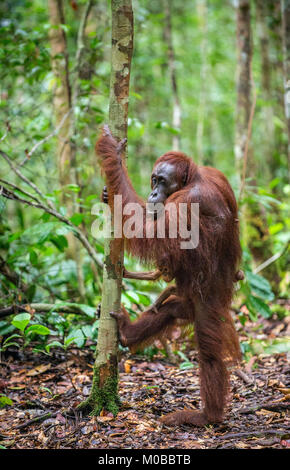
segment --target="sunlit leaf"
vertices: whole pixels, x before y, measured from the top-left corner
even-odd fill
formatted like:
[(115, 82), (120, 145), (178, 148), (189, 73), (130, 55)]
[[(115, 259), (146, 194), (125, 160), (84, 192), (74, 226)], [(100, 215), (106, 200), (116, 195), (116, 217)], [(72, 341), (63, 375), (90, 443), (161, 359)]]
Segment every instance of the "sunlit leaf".
[(11, 322), (14, 326), (22, 331), (24, 331), (31, 318), (31, 315), (28, 313), (22, 313), (15, 316), (14, 317)]

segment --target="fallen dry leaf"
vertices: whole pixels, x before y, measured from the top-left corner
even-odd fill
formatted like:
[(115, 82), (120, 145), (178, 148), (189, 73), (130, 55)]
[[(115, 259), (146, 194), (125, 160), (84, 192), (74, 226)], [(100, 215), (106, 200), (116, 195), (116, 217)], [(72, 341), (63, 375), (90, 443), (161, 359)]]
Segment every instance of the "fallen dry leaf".
[(257, 416), (258, 415), (262, 415), (274, 417), (275, 416), (280, 417), (280, 413), (278, 412), (276, 412), (264, 409), (260, 409), (262, 410), (256, 411)]
[(130, 373), (131, 371), (131, 369), (132, 361), (128, 360), (126, 362), (125, 360), (124, 367), (125, 373)]
[(26, 376), (32, 377), (43, 373), (50, 369), (51, 365), (49, 364), (43, 364), (38, 366), (26, 373)]

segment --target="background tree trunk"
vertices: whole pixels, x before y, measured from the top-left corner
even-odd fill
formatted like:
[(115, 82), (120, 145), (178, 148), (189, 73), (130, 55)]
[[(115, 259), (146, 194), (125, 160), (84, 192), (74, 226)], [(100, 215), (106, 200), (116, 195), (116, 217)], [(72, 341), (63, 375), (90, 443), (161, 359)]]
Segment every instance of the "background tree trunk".
[[(173, 113), (172, 124), (175, 129), (180, 130), (181, 124), (181, 111), (180, 102), (178, 94), (177, 80), (176, 75), (175, 57), (172, 36), (171, 11), (171, 1), (166, 0), (164, 3), (165, 18), (164, 27), (164, 38), (167, 46), (168, 62), (168, 66), (170, 75), (170, 79), (172, 88), (173, 102)], [(180, 147), (180, 135), (178, 134), (173, 136), (172, 147), (173, 145), (173, 150), (179, 151)]]
[[(80, 404), (79, 408), (90, 412), (95, 416), (103, 410), (109, 411), (116, 415), (119, 408), (118, 385), (118, 342), (116, 321), (110, 315), (110, 311), (120, 311), (121, 290), (123, 267), (123, 240), (113, 238), (106, 240), (105, 247), (104, 271), (101, 312), (98, 335), (98, 339), (92, 389), (89, 398), (84, 402)], [(112, 45), (109, 117), (109, 127), (114, 137), (119, 140), (127, 137), (129, 90), (130, 72), (133, 49), (133, 13), (131, 0), (112, 0), (111, 4), (112, 12)]]
[(200, 91), (198, 109), (199, 109), (197, 126), (196, 137), (196, 144), (198, 163), (203, 164), (205, 163), (204, 158), (203, 144), (204, 136), (204, 125), (207, 101), (207, 92), (210, 87), (209, 84), (210, 75), (208, 72), (209, 65), (207, 62), (207, 36), (208, 32), (207, 23), (207, 4), (206, 0), (199, 0), (197, 3), (197, 9), (201, 34), (202, 38), (200, 46), (201, 52), (201, 58), (200, 83)]
[(288, 137), (288, 170), (290, 170), (290, 0), (281, 0), (282, 24), (283, 51), (283, 57), (284, 85), (284, 101), (286, 121)]
[[(76, 137), (77, 129), (75, 111), (77, 103), (79, 88), (80, 58), (84, 48), (84, 32), (88, 17), (95, 0), (89, 0), (85, 7), (80, 21), (73, 77), (71, 81), (69, 75), (69, 61), (66, 36), (63, 26), (65, 23), (65, 18), (62, 0), (49, 0), (49, 9), (50, 23), (52, 27), (50, 30), (51, 52), (52, 69), (55, 77), (54, 98), (54, 110), (56, 127), (60, 127), (57, 139), (57, 154), (58, 170), (60, 186), (63, 190), (61, 194), (62, 202), (65, 206), (67, 210), (67, 214), (70, 218), (79, 208), (75, 201), (74, 193), (68, 197), (66, 195), (66, 186), (70, 184), (78, 184), (76, 157)], [(86, 294), (83, 271), (82, 252), (72, 233), (67, 234), (68, 244), (67, 255), (75, 260), (78, 282), (79, 295), (81, 300), (85, 300)]]
[(245, 162), (248, 139), (248, 130), (251, 111), (251, 61), (252, 57), (251, 36), (250, 11), (250, 4), (249, 0), (238, 0), (237, 5), (237, 46), (238, 50), (237, 79), (237, 98), (236, 121), (235, 154), (236, 166), (239, 175), (243, 178), (243, 167), (248, 162)]
[(261, 76), (262, 96), (264, 100), (264, 104), (262, 112), (263, 113), (264, 133), (264, 138), (262, 144), (262, 150), (265, 157), (265, 161), (263, 167), (264, 170), (268, 172), (267, 176), (271, 180), (271, 174), (270, 169), (273, 156), (275, 140), (274, 137), (274, 113), (272, 101), (271, 78), (271, 66), (269, 54), (269, 32), (267, 24), (267, 11), (268, 13), (267, 4), (262, 0), (257, 0), (256, 4), (257, 26), (260, 44), (261, 58)]
[(71, 92), (69, 80), (68, 55), (66, 36), (62, 26), (65, 22), (62, 0), (49, 0), (48, 4), (49, 10), (49, 17), (51, 26), (49, 35), (51, 46), (51, 57), (52, 69), (55, 77), (54, 96), (53, 102), (54, 106), (55, 121), (56, 127), (60, 126), (57, 138), (57, 158), (59, 174), (59, 183), (63, 187), (72, 182), (71, 177), (71, 149), (69, 139), (71, 103)]

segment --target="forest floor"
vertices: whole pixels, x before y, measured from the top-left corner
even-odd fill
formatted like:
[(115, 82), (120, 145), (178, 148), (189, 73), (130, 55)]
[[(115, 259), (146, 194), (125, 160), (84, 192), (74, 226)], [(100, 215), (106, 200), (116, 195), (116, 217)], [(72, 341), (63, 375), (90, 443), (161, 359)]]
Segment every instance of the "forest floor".
[[(253, 356), (248, 363), (242, 363), (240, 367), (231, 369), (231, 402), (225, 420), (222, 424), (198, 428), (185, 425), (178, 428), (162, 426), (159, 420), (161, 415), (184, 407), (193, 409), (200, 408), (197, 353), (189, 350), (185, 353), (193, 364), (192, 368), (183, 370), (178, 366), (170, 364), (162, 354), (156, 354), (152, 360), (145, 356), (124, 354), (120, 363), (120, 379), (119, 390), (122, 406), (117, 418), (105, 413), (98, 417), (85, 417), (75, 412), (75, 406), (88, 396), (92, 379), (94, 358), (91, 349), (70, 349), (65, 356), (63, 352), (57, 352), (51, 357), (26, 352), (25, 356), (9, 354), (0, 365), (0, 392), (11, 399), (13, 403), (0, 410), (0, 447), (14, 449), (40, 448), (45, 449), (88, 449), (208, 449), (241, 448), (245, 449), (278, 448), (290, 448), (290, 422), (289, 418), (290, 382), (290, 364), (285, 353), (270, 355)], [(277, 323), (266, 325), (268, 332), (289, 330), (289, 318)]]

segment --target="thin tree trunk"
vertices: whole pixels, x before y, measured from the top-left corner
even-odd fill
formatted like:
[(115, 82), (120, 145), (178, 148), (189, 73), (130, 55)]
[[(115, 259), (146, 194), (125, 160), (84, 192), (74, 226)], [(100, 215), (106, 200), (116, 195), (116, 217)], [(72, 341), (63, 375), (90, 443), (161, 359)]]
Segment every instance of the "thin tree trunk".
[(62, 0), (48, 0), (49, 16), (51, 27), (49, 34), (51, 46), (51, 56), (52, 68), (55, 78), (54, 97), (53, 101), (56, 127), (61, 126), (57, 138), (57, 149), (59, 176), (60, 185), (63, 187), (71, 183), (71, 148), (68, 138), (70, 126), (71, 98), (71, 90), (69, 80), (68, 59), (67, 44), (65, 32), (62, 26), (65, 23)]
[(204, 162), (203, 144), (204, 134), (204, 124), (206, 105), (207, 90), (210, 88), (209, 83), (209, 79), (207, 57), (207, 4), (206, 0), (199, 0), (197, 3), (197, 8), (198, 16), (200, 24), (201, 34), (202, 38), (200, 46), (201, 51), (201, 56), (202, 64), (201, 62), (200, 81), (200, 92), (198, 110), (198, 118), (196, 136), (196, 142), (197, 156), (199, 164), (203, 164)]
[[(172, 88), (173, 100), (173, 112), (172, 125), (176, 130), (180, 130), (181, 124), (181, 108), (178, 93), (177, 81), (176, 74), (175, 57), (172, 36), (171, 11), (171, 1), (164, 0), (164, 4), (165, 16), (164, 36), (167, 46), (168, 60), (168, 64)], [(180, 135), (178, 134), (173, 136), (173, 150), (180, 150)]]
[(287, 127), (288, 139), (288, 168), (290, 171), (290, 0), (281, 0), (282, 24), (283, 51), (283, 60), (284, 82), (284, 102), (286, 122)]
[[(71, 159), (71, 169), (73, 181), (75, 183), (80, 187), (77, 169), (77, 139), (76, 141), (77, 133), (77, 121), (75, 112), (79, 94), (79, 82), (81, 67), (81, 59), (85, 46), (85, 30), (90, 12), (96, 0), (88, 0), (86, 5), (84, 7), (79, 26), (77, 41), (77, 45), (74, 69), (71, 82), (71, 112), (69, 126), (69, 132), (67, 139), (70, 145)], [(83, 254), (79, 247), (74, 240), (73, 243), (77, 271), (78, 285), (81, 300), (86, 299), (86, 293), (83, 269)], [(80, 208), (74, 200), (74, 210), (79, 212)]]
[[(256, 185), (256, 167), (250, 143), (252, 126), (256, 101), (256, 93), (254, 88), (252, 91), (252, 81), (251, 64), (252, 54), (251, 31), (250, 0), (239, 0), (237, 10), (237, 33), (238, 55), (238, 84), (236, 138), (235, 152), (237, 169), (241, 178), (240, 191), (240, 201), (242, 198), (245, 185), (245, 180), (247, 176), (251, 176), (252, 191), (257, 192)], [(259, 264), (264, 257), (268, 258), (272, 253), (271, 243), (265, 210), (263, 206), (257, 202), (250, 205), (244, 204), (242, 207), (242, 233), (246, 244), (251, 251), (255, 262)], [(252, 228), (252, 233), (247, 229), (250, 225)]]
[[(272, 102), (271, 79), (271, 66), (269, 54), (269, 32), (266, 21), (267, 9), (267, 4), (262, 0), (257, 0), (256, 5), (257, 20), (258, 34), (260, 42), (261, 58), (261, 79), (262, 91), (265, 104), (263, 107), (263, 121), (264, 127), (262, 147), (263, 153), (265, 156), (265, 171), (270, 172), (271, 165), (274, 149), (274, 115)], [(267, 174), (271, 177), (272, 175)]]
[[(84, 31), (90, 11), (94, 3), (94, 0), (89, 0), (84, 9), (79, 28), (76, 54), (73, 78), (71, 82), (69, 76), (69, 65), (66, 35), (62, 25), (65, 24), (65, 20), (62, 0), (48, 0), (51, 29), (50, 32), (52, 68), (55, 76), (54, 99), (54, 108), (56, 127), (60, 126), (57, 143), (57, 154), (59, 181), (62, 188), (64, 188), (69, 184), (78, 184), (76, 169), (76, 147), (75, 138), (77, 129), (76, 128), (75, 108), (77, 103), (79, 88), (78, 80), (79, 76), (81, 54), (84, 47)], [(75, 260), (77, 273), (79, 295), (82, 300), (86, 298), (86, 293), (84, 281), (82, 255), (81, 250), (77, 243), (73, 234), (68, 234), (68, 247), (67, 254)], [(62, 203), (66, 206), (68, 217), (79, 210), (72, 197), (66, 197), (65, 190), (62, 193)]]
[(251, 111), (251, 60), (252, 56), (251, 37), (250, 12), (250, 0), (238, 0), (237, 5), (237, 37), (238, 59), (237, 70), (238, 68), (237, 87), (237, 98), (236, 121), (235, 154), (236, 166), (238, 173), (242, 178), (244, 168), (247, 163), (248, 153), (248, 133)]
[[(105, 242), (105, 260), (101, 310), (95, 366), (91, 393), (87, 400), (79, 405), (79, 409), (89, 412), (93, 415), (98, 415), (103, 409), (116, 415), (119, 409), (118, 384), (118, 362), (117, 358), (118, 348), (117, 326), (115, 321), (110, 315), (110, 311), (120, 311), (120, 302), (123, 267), (123, 240), (111, 238)], [(112, 45), (109, 120), (109, 126), (113, 136), (119, 140), (127, 136), (129, 88), (131, 61), (133, 50), (133, 14), (131, 0), (112, 0), (111, 4), (112, 12)]]

